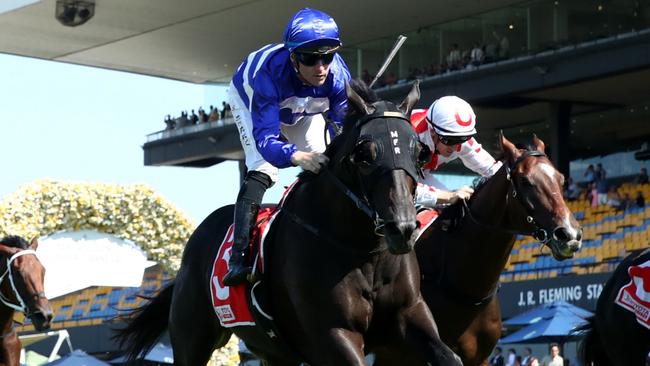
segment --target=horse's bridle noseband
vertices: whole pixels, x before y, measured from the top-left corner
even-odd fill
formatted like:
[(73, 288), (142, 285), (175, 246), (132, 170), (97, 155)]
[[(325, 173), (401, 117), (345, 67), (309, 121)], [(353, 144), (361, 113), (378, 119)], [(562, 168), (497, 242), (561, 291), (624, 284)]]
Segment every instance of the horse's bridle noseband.
[[(11, 264), (17, 258), (24, 255), (36, 255), (36, 251), (31, 249), (26, 249), (17, 252), (6, 260), (6, 270), (0, 277), (0, 287), (3, 281), (8, 277), (11, 285), (12, 290), (19, 304), (14, 304), (0, 292), (0, 300), (4, 305), (17, 311), (22, 312), (27, 316), (31, 315), (30, 311), (16, 287), (14, 282)], [(45, 293), (42, 292), (32, 295), (37, 298), (45, 298)]]

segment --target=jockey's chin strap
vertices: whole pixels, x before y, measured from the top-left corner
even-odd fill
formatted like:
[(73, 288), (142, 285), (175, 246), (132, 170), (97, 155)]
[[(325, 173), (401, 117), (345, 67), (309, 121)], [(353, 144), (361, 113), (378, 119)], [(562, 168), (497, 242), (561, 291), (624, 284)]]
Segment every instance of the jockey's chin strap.
[[(6, 297), (0, 292), (0, 302), (1, 302), (8, 307), (20, 312), (23, 312), (26, 316), (30, 315), (29, 311), (22, 297), (16, 287), (13, 277), (13, 273), (11, 264), (17, 258), (24, 255), (36, 255), (35, 251), (31, 249), (26, 249), (17, 252), (7, 259), (6, 264), (7, 269), (5, 271), (0, 277), (0, 286), (7, 276), (8, 277), (13, 292), (19, 304), (14, 304)], [(44, 297), (46, 296), (42, 293), (34, 295), (40, 297)]]
[(531, 151), (527, 150), (510, 165), (504, 163), (504, 167), (506, 170), (506, 179), (510, 182), (511, 188), (510, 195), (517, 200), (526, 211), (527, 214), (526, 219), (527, 224), (533, 225), (535, 229), (531, 231), (526, 231), (503, 228), (499, 226), (482, 223), (474, 216), (466, 200), (462, 200), (465, 211), (470, 219), (477, 225), (490, 229), (495, 229), (515, 235), (519, 235), (532, 236), (541, 243), (544, 244), (548, 243), (551, 239), (551, 235), (549, 235), (548, 231), (540, 227), (536, 221), (527, 205), (522, 201), (521, 197), (518, 193), (516, 184), (512, 178), (511, 174), (514, 169), (520, 162), (529, 157), (546, 157), (547, 155), (541, 152), (535, 150)]

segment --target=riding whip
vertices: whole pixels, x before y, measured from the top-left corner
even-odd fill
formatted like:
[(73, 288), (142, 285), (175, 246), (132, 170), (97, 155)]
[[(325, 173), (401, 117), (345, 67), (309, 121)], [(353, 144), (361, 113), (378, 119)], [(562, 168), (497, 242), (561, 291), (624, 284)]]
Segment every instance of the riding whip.
[(407, 38), (407, 36), (399, 35), (396, 41), (386, 59), (374, 78), (368, 87), (371, 88), (375, 83), (383, 74), (390, 63), (400, 48)]

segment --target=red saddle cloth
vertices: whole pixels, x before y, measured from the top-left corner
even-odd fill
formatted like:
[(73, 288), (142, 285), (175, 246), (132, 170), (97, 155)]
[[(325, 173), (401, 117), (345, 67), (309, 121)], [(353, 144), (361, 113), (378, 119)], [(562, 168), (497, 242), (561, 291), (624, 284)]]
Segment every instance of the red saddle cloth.
[(419, 239), (419, 237), (437, 218), (439, 216), (439, 212), (435, 209), (427, 209), (420, 211), (417, 215), (417, 220), (420, 224), (420, 230), (418, 236), (415, 240)]
[(629, 283), (620, 289), (615, 301), (619, 305), (635, 314), (638, 322), (644, 326), (650, 329), (650, 260), (637, 266), (629, 266), (628, 273), (631, 279)]
[[(214, 262), (211, 277), (211, 282), (210, 289), (213, 307), (218, 318), (222, 326), (226, 327), (241, 326), (250, 326), (255, 324), (252, 314), (248, 306), (247, 296), (248, 284), (244, 283), (234, 286), (223, 286), (223, 278), (228, 270), (228, 262), (231, 255), (234, 238), (233, 232), (234, 223), (229, 228)], [(252, 244), (260, 248), (265, 238), (271, 223), (275, 217), (278, 211), (273, 208), (264, 208), (258, 212), (258, 224), (254, 231)], [(259, 249), (254, 271), (263, 273), (262, 265), (263, 261), (263, 250)]]
[[(218, 253), (215, 259), (211, 276), (210, 291), (214, 310), (222, 326), (227, 327), (255, 325), (254, 319), (248, 305), (247, 296), (248, 287), (246, 282), (235, 286), (223, 286), (223, 279), (228, 270), (228, 262), (231, 255), (234, 238), (233, 232), (234, 224), (231, 224), (222, 242)], [(258, 252), (253, 269), (254, 273), (264, 273), (264, 241), (273, 221), (293, 187), (297, 184), (298, 179), (286, 189), (282, 198), (277, 207), (269, 207), (261, 209), (258, 214), (257, 225), (253, 232), (250, 250), (253, 254)], [(253, 250), (253, 245), (259, 250)]]

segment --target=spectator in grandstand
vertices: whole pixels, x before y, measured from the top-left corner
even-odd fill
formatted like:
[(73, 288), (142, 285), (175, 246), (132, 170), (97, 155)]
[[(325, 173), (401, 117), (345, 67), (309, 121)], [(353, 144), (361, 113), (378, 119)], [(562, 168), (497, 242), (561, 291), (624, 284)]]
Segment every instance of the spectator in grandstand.
[(220, 116), (220, 112), (219, 112), (218, 108), (214, 108), (211, 104), (210, 109), (210, 111), (208, 121), (211, 122), (219, 120)]
[(474, 45), (471, 51), (470, 56), (470, 64), (475, 67), (477, 67), (481, 64), (483, 63), (484, 55), (484, 53), (482, 47), (478, 44), (480, 43), (474, 43)]
[(175, 123), (175, 127), (178, 128), (184, 127), (190, 124), (191, 123), (189, 119), (187, 117), (187, 111), (182, 111), (180, 117), (176, 119)]
[(635, 203), (637, 207), (642, 208), (645, 206), (645, 200), (643, 195), (641, 191), (637, 191), (637, 195), (635, 199)]
[(222, 104), (221, 119), (223, 119), (228, 118), (232, 116), (230, 103), (229, 104), (224, 101)]
[(204, 108), (199, 108), (199, 113), (198, 118), (199, 116), (199, 121), (200, 123), (204, 123), (208, 121), (208, 116), (203, 109)]
[(611, 187), (607, 195), (607, 205), (614, 208), (618, 209), (621, 205), (621, 201), (617, 191), (616, 187)]
[(508, 351), (507, 361), (506, 362), (506, 366), (515, 366), (515, 364), (517, 356), (516, 352), (514, 348), (510, 348)]
[(501, 347), (496, 346), (494, 350), (492, 357), (489, 358), (489, 365), (494, 366), (504, 366), (505, 364), (503, 356), (501, 355), (502, 351)]
[(630, 197), (628, 193), (624, 193), (624, 194), (621, 200), (620, 201), (619, 205), (617, 208), (618, 211), (624, 211), (628, 209), (632, 206), (632, 202)]
[(591, 207), (597, 207), (598, 205), (598, 191), (596, 187), (596, 183), (592, 182), (589, 186), (587, 192), (587, 199), (590, 203)]
[(639, 174), (635, 179), (635, 183), (638, 184), (644, 184), (648, 182), (648, 178), (647, 169), (644, 167), (643, 166), (640, 170)]
[(457, 96), (445, 96), (433, 102), (428, 110), (414, 110), (411, 116), (411, 122), (419, 137), (420, 141), (427, 145), (431, 152), (431, 161), (423, 167), (424, 178), (419, 182), (416, 191), (416, 203), (423, 206), (432, 207), (438, 204), (452, 203), (460, 199), (468, 199), (473, 192), (473, 188), (465, 187), (450, 192), (433, 174), (440, 166), (448, 162), (459, 158), (466, 167), (484, 177), (490, 177), (498, 171), (502, 164), (494, 159), (473, 137), (476, 133), (476, 117), (469, 103)]
[(584, 173), (583, 176), (585, 178), (585, 182), (587, 186), (588, 186), (596, 180), (596, 175), (593, 164), (590, 164)]
[(598, 163), (595, 169), (595, 180), (602, 179), (604, 180), (607, 179), (607, 173), (605, 169), (603, 168), (602, 163)]
[(604, 176), (602, 169), (600, 174), (597, 173), (596, 177), (596, 181), (595, 183), (597, 192), (598, 200), (598, 204), (603, 205), (607, 203), (608, 197), (608, 183)]
[(546, 356), (542, 359), (541, 366), (562, 366), (564, 365), (564, 361), (562, 357), (560, 356), (559, 347), (557, 344), (552, 344), (550, 348), (550, 354)]
[(536, 357), (532, 356), (531, 357), (527, 363), (526, 362), (525, 366), (539, 366), (539, 361)]
[(194, 125), (195, 123), (196, 125), (199, 120), (198, 116), (195, 114), (194, 110), (191, 110), (191, 114), (189, 120), (190, 120), (190, 124)]
[[(224, 279), (224, 285), (232, 286), (245, 281), (251, 269), (247, 253), (250, 237), (264, 193), (276, 181), (279, 169), (295, 165), (317, 174), (329, 160), (322, 152), (326, 149), (323, 134), (325, 127), (324, 112), (336, 123), (342, 123), (347, 108), (346, 83), (350, 78), (349, 70), (337, 51), (341, 45), (338, 28), (332, 16), (315, 9), (305, 8), (298, 11), (287, 24), (282, 43), (267, 45), (249, 55), (235, 73), (230, 84), (229, 96), (245, 155), (248, 172), (240, 189), (235, 206), (233, 250), (229, 262), (229, 270)], [(252, 78), (243, 74), (249, 70), (258, 70)], [(281, 138), (281, 131), (288, 141)]]
[(488, 63), (496, 61), (498, 57), (498, 48), (497, 44), (493, 42), (490, 42), (485, 46), (485, 50), (484, 63)]
[(447, 66), (449, 70), (457, 70), (462, 67), (461, 66), (461, 61), (462, 59), (458, 44), (454, 43), (455, 44), (452, 44), (451, 48), (447, 57)]
[(169, 130), (174, 129), (174, 120), (172, 120), (170, 115), (167, 115), (164, 121), (166, 125), (166, 128), (164, 129)]
[(575, 183), (571, 177), (569, 177), (567, 182), (567, 186), (564, 192), (564, 198), (570, 201), (572, 201), (576, 200), (579, 196), (579, 189), (576, 183)]
[(524, 355), (521, 361), (521, 365), (523, 366), (527, 366), (533, 356), (532, 357), (532, 352), (531, 348), (527, 347), (525, 347), (523, 353), (524, 351)]

